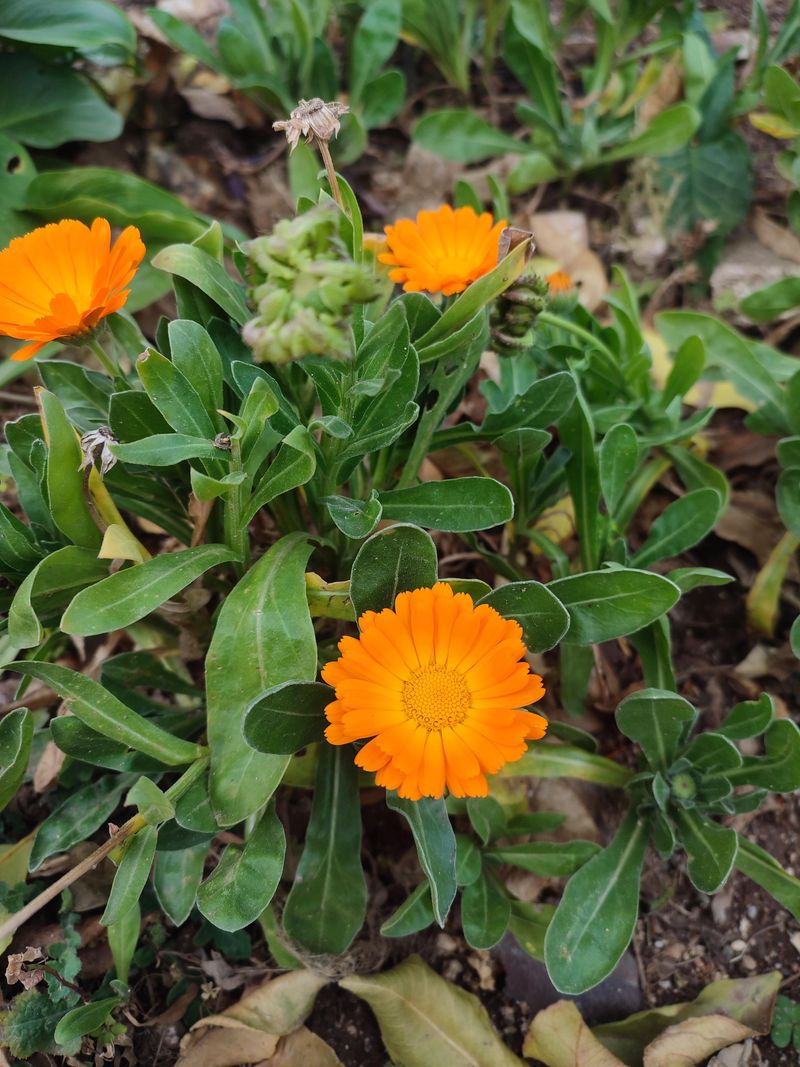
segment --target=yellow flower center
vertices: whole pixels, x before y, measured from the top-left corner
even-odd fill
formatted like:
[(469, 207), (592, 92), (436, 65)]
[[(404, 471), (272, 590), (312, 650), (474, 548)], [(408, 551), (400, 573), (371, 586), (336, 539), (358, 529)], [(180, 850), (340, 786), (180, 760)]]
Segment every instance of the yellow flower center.
[(471, 695), (463, 675), (439, 665), (435, 664), (418, 668), (404, 684), (402, 698), (406, 714), (429, 731), (437, 731), (460, 724), (465, 720), (470, 709)]

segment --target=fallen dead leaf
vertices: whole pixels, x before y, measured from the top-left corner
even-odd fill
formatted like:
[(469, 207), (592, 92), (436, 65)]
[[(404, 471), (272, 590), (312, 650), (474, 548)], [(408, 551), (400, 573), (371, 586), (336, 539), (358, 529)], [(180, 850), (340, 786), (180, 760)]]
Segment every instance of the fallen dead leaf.
[(694, 1067), (722, 1048), (754, 1035), (754, 1031), (748, 1026), (725, 1015), (713, 1014), (683, 1021), (669, 1028), (644, 1049), (643, 1067)]
[(549, 1067), (625, 1067), (624, 1063), (604, 1047), (587, 1026), (574, 1002), (561, 1000), (537, 1013), (528, 1031), (523, 1046), (523, 1054), (527, 1057), (540, 1060)]
[(800, 263), (800, 237), (789, 229), (773, 221), (764, 209), (760, 207), (756, 207), (751, 217), (750, 224), (754, 233), (761, 243), (778, 256), (796, 263)]
[(273, 1057), (259, 1067), (342, 1067), (342, 1062), (331, 1047), (320, 1037), (304, 1026), (281, 1038)]

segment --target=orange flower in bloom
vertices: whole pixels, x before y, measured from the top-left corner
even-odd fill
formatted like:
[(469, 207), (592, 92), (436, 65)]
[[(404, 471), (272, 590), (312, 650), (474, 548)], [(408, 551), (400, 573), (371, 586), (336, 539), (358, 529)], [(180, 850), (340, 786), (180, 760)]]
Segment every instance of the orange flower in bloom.
[(568, 291), (574, 287), (574, 283), (570, 274), (561, 270), (557, 270), (546, 277), (550, 293), (559, 293)]
[(403, 219), (385, 228), (389, 251), (378, 257), (380, 262), (396, 267), (388, 273), (394, 282), (403, 283), (404, 290), (411, 292), (425, 291), (449, 295), (463, 291), (469, 284), (489, 272), (497, 264), (499, 238), (506, 225), (505, 219), (495, 224), (491, 213), (477, 215), (472, 207), (467, 206), (454, 210), (447, 204), (434, 211), (420, 211), (415, 221)]
[(0, 254), (0, 335), (31, 341), (13, 354), (12, 360), (30, 359), (47, 343), (54, 340), (69, 340), (90, 332), (100, 320), (121, 308), (129, 295), (128, 286), (146, 251), (137, 228), (128, 226), (112, 245), (109, 221), (98, 217), (90, 228), (81, 222), (69, 219), (42, 227), (12, 241)]
[(521, 710), (544, 696), (542, 681), (522, 658), (526, 652), (519, 623), (505, 619), (490, 605), (475, 605), (467, 593), (454, 594), (450, 586), (440, 583), (397, 595), (394, 609), (364, 613), (359, 621), (360, 638), (345, 637), (338, 643), (342, 656), (326, 665), (321, 676), (335, 688), (336, 699), (326, 707), (326, 739), (337, 746), (372, 737), (354, 758), (357, 766), (376, 774), (376, 783), (406, 798), (441, 797), (446, 787), (456, 796), (486, 796), (488, 774), (495, 774), (505, 763), (517, 760), (526, 750), (526, 740), (542, 738), (548, 723), (541, 715)]

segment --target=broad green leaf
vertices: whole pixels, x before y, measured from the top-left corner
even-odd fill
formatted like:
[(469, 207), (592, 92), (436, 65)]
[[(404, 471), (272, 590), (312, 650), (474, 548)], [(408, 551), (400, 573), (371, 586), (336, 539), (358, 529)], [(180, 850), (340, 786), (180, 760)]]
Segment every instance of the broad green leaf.
[(215, 436), (215, 425), (208, 414), (198, 393), (190, 381), (172, 362), (153, 349), (148, 349), (137, 359), (136, 368), (140, 379), (149, 397), (167, 421), (178, 434), (212, 440)]
[(640, 135), (624, 140), (620, 145), (603, 154), (602, 159), (604, 163), (612, 162), (644, 156), (665, 156), (674, 152), (686, 144), (695, 132), (700, 122), (700, 114), (687, 103), (679, 103), (660, 112)]
[(553, 905), (547, 904), (535, 905), (517, 900), (512, 900), (509, 924), (509, 929), (525, 952), (533, 958), (544, 961), (544, 940), (546, 931), (555, 909)]
[(428, 928), (435, 920), (432, 903), (429, 883), (425, 880), (414, 890), (404, 902), (380, 928), (381, 937), (404, 937)]
[(666, 576), (680, 589), (681, 593), (685, 593), (702, 586), (715, 586), (728, 584), (735, 580), (733, 576), (712, 568), (694, 567), (679, 568), (669, 572)]
[(53, 1036), (55, 1041), (58, 1045), (69, 1046), (77, 1039), (98, 1029), (106, 1023), (112, 1011), (122, 1003), (121, 998), (117, 996), (112, 996), (80, 1005), (67, 1012), (59, 1021), (55, 1028)]
[(219, 422), (218, 410), (223, 406), (223, 364), (219, 353), (208, 333), (202, 326), (192, 320), (178, 319), (170, 321), (167, 329), (172, 362), (194, 386), (212, 420)]
[(662, 403), (665, 408), (677, 397), (683, 399), (699, 379), (705, 364), (706, 355), (703, 340), (698, 336), (688, 336), (677, 350), (662, 393)]
[(548, 778), (571, 777), (593, 782), (615, 788), (624, 788), (634, 772), (612, 760), (570, 745), (538, 743), (530, 746), (520, 759), (505, 765), (499, 773), (504, 777), (533, 777)]
[(274, 687), (259, 697), (249, 706), (244, 719), (244, 738), (250, 746), (260, 752), (287, 755), (291, 755), (310, 744), (322, 741), (326, 724), (324, 709), (335, 697), (334, 690), (330, 686), (317, 682), (286, 682)]
[(708, 221), (715, 223), (721, 236), (729, 233), (746, 215), (751, 203), (754, 182), (752, 161), (747, 143), (735, 130), (728, 129), (723, 135), (712, 140), (686, 145), (677, 152), (661, 160), (659, 165), (661, 184), (671, 199), (666, 221), (670, 230), (688, 231)]
[(437, 577), (437, 559), (436, 550), (430, 535), (418, 527), (410, 524), (397, 524), (374, 534), (361, 547), (353, 563), (350, 593), (357, 617), (369, 610), (376, 611), (393, 606), (397, 593), (434, 585)]
[(739, 845), (735, 860), (735, 867), (763, 888), (790, 912), (800, 922), (800, 880), (786, 872), (777, 860), (763, 849), (739, 835)]
[(733, 740), (740, 740), (759, 736), (764, 733), (774, 720), (775, 714), (774, 702), (769, 694), (763, 693), (757, 700), (743, 701), (734, 706), (722, 724), (716, 728), (716, 732)]
[(32, 714), (27, 708), (17, 708), (5, 715), (0, 721), (0, 810), (4, 809), (16, 793), (23, 780), (28, 765), (34, 726)]
[(490, 949), (500, 941), (507, 929), (511, 911), (511, 900), (491, 870), (485, 867), (480, 876), (463, 890), (461, 902), (461, 921), (465, 938), (472, 947), (478, 949)]
[(741, 301), (740, 309), (750, 319), (757, 322), (771, 322), (787, 311), (795, 309), (800, 305), (800, 277), (795, 276), (781, 279), (751, 294)]
[(405, 488), (383, 491), (379, 495), (384, 517), (406, 523), (414, 523), (441, 531), (464, 532), (487, 529), (509, 521), (513, 517), (514, 505), (509, 489), (493, 478), (465, 477), (441, 481), (427, 482)]
[(197, 287), (233, 319), (239, 326), (243, 326), (251, 316), (244, 299), (243, 289), (230, 276), (225, 269), (213, 256), (194, 245), (184, 244), (175, 244), (162, 249), (152, 260), (153, 266), (185, 280)]
[(78, 437), (57, 397), (45, 389), (40, 389), (37, 394), (47, 446), (47, 488), (50, 508), (53, 519), (60, 530), (77, 546), (97, 550), (100, 546), (102, 538), (100, 531), (91, 516), (87, 506), (83, 475), (80, 469), (82, 456)]
[(104, 925), (108, 926), (119, 922), (131, 908), (137, 905), (148, 878), (155, 854), (158, 831), (155, 826), (146, 825), (127, 842), (113, 882), (107, 904), (100, 921)]
[(258, 511), (278, 496), (308, 482), (314, 473), (316, 466), (316, 456), (313, 440), (305, 427), (297, 426), (283, 439), (278, 453), (261, 480), (256, 486), (247, 507), (243, 521), (249, 523)]
[(72, 601), (63, 616), (60, 625), (65, 633), (85, 636), (105, 633), (131, 625), (158, 608), (210, 569), (235, 559), (234, 553), (226, 545), (204, 545), (176, 553), (167, 553), (117, 572), (78, 594)]
[(323, 498), (321, 502), (325, 504), (331, 517), (338, 528), (348, 537), (354, 539), (361, 539), (370, 535), (375, 529), (382, 516), (382, 506), (377, 494), (373, 489), (369, 500), (365, 501), (355, 500), (349, 497), (335, 496)]
[(131, 963), (138, 944), (141, 924), (141, 909), (137, 901), (116, 923), (109, 925), (106, 931), (109, 946), (112, 953), (117, 979), (125, 984), (128, 983)]
[[(3, 62), (0, 66), (0, 98), (5, 102), (0, 117), (0, 132), (33, 148), (54, 148), (68, 141), (109, 141), (119, 136), (123, 126), (122, 117), (106, 103), (84, 78), (69, 66), (38, 61), (23, 53), (4, 52)], [(4, 15), (0, 11), (0, 23)]]
[(111, 450), (116, 457), (123, 462), (145, 466), (171, 466), (190, 459), (225, 459), (225, 452), (208, 439), (173, 433), (158, 434), (128, 443), (112, 445)]
[(744, 783), (763, 787), (774, 792), (792, 792), (800, 788), (800, 729), (792, 719), (778, 719), (769, 726), (764, 735), (766, 755), (755, 757), (745, 757), (741, 767), (729, 772), (726, 776), (733, 785)]
[(17, 648), (29, 648), (39, 644), (44, 636), (42, 620), (46, 623), (55, 622), (76, 591), (102, 579), (107, 573), (107, 565), (97, 558), (95, 551), (68, 545), (50, 554), (29, 573), (17, 590), (8, 613), (9, 636)]
[(481, 852), (473, 838), (464, 834), (456, 834), (456, 878), (458, 886), (466, 886), (475, 881), (480, 875), (482, 868)]
[(674, 501), (654, 521), (646, 540), (631, 559), (632, 566), (644, 568), (659, 560), (679, 555), (699, 542), (713, 529), (722, 508), (722, 498), (715, 488), (695, 489)]
[(588, 861), (570, 879), (548, 929), (545, 941), (545, 956), (549, 977), (559, 992), (578, 995), (600, 982), (612, 972), (631, 940), (638, 914), (640, 877), (646, 850), (649, 831), (648, 823), (631, 811), (618, 830), (611, 844)]
[(216, 832), (217, 827), (210, 801), (208, 785), (208, 775), (204, 774), (195, 780), (178, 800), (175, 806), (175, 815), (176, 821), (181, 827), (201, 832), (212, 833)]
[(365, 10), (357, 25), (350, 49), (350, 96), (354, 103), (361, 102), (366, 85), (378, 75), (382, 67), (391, 57), (397, 45), (402, 19), (402, 0), (374, 0)]
[(176, 766), (193, 762), (201, 753), (199, 746), (175, 737), (128, 707), (97, 682), (86, 676), (56, 664), (27, 660), (8, 664), (6, 668), (42, 681), (56, 692), (73, 714), (88, 726), (105, 736), (152, 757), (167, 765)]
[(311, 816), (298, 869), (283, 912), (283, 927), (291, 939), (311, 953), (337, 955), (346, 951), (363, 924), (366, 911), (367, 889), (361, 863), (361, 818), (357, 771), (350, 746), (338, 747), (323, 745), (320, 752)]
[(646, 689), (634, 693), (621, 702), (616, 711), (616, 721), (621, 732), (640, 746), (652, 769), (666, 773), (676, 757), (681, 739), (686, 737), (697, 718), (697, 711), (688, 701), (674, 693), (657, 689)]
[(343, 988), (367, 1001), (377, 1018), (386, 1050), (392, 1059), (407, 1067), (522, 1067), (521, 1061), (507, 1049), (493, 1029), (487, 1012), (476, 997), (439, 976), (417, 956), (412, 956), (386, 973), (348, 977), (339, 982)]
[(494, 156), (520, 152), (521, 143), (492, 125), (472, 110), (464, 109), (443, 109), (430, 112), (416, 123), (412, 131), (413, 140), (424, 148), (446, 159), (461, 163), (475, 163)]
[(675, 806), (673, 812), (679, 838), (688, 855), (688, 875), (694, 886), (703, 892), (715, 893), (725, 884), (733, 868), (738, 847), (736, 830), (720, 826), (696, 811)]
[(680, 592), (672, 582), (658, 575), (643, 570), (619, 568), (573, 575), (549, 583), (548, 588), (566, 608), (570, 616), (570, 626), (564, 641), (582, 645), (597, 643), (635, 632), (660, 617), (672, 608), (679, 598)]
[(402, 814), (412, 830), (420, 864), (429, 882), (434, 912), (438, 924), (443, 928), (457, 891), (456, 862), (456, 842), (444, 800), (425, 797), (415, 802), (404, 799), (393, 792), (388, 792), (386, 800), (389, 808)]
[(256, 920), (270, 902), (279, 883), (283, 869), (286, 844), (283, 826), (276, 812), (274, 802), (269, 805), (243, 846), (227, 845), (216, 868), (197, 891), (197, 904), (200, 911), (215, 927), (228, 931), (240, 930)]
[(272, 687), (289, 680), (312, 680), (317, 672), (317, 645), (306, 596), (305, 567), (312, 548), (304, 535), (296, 534), (283, 537), (262, 556), (226, 597), (218, 615), (206, 662), (206, 684), (209, 746), (211, 750), (210, 795), (219, 825), (231, 826), (259, 809), (270, 797), (281, 780), (289, 758), (258, 753), (245, 742), (241, 729), (246, 712), (252, 701)]
[(638, 464), (639, 448), (635, 432), (631, 426), (626, 423), (619, 423), (610, 430), (602, 440), (599, 452), (599, 474), (602, 493), (609, 513), (615, 517)]
[(107, 775), (70, 793), (66, 798), (45, 820), (38, 828), (30, 857), (30, 871), (35, 872), (45, 859), (58, 852), (66, 852), (81, 841), (85, 840), (109, 819), (119, 804), (122, 796), (133, 780), (129, 775), (119, 776)]
[(4, 0), (0, 16), (0, 37), (33, 45), (50, 45), (62, 49), (72, 48), (86, 53), (111, 45), (116, 45), (129, 52), (135, 52), (136, 34), (133, 26), (124, 13), (112, 3), (101, 0), (83, 0), (53, 9), (47, 0)]
[(684, 750), (683, 757), (691, 763), (695, 769), (706, 775), (728, 774), (727, 772), (742, 765), (743, 758), (735, 744), (721, 733), (711, 732), (704, 732), (695, 736), (688, 748)]
[(491, 795), (484, 797), (469, 797), (466, 803), (468, 817), (475, 831), (485, 845), (495, 838), (503, 836), (507, 825), (507, 816), (504, 807)]
[(483, 855), (487, 860), (499, 863), (507, 863), (524, 870), (530, 871), (542, 877), (566, 877), (574, 873), (599, 851), (599, 846), (590, 841), (574, 840), (569, 842), (530, 842), (518, 844), (497, 845), (484, 849)]
[(137, 752), (120, 742), (114, 741), (91, 729), (74, 715), (54, 717), (50, 723), (51, 738), (62, 751), (76, 759), (92, 765), (112, 770), (151, 773), (165, 770), (163, 763)]
[(533, 581), (511, 583), (501, 586), (482, 598), (479, 602), (488, 604), (506, 618), (515, 619), (522, 627), (524, 641), (529, 651), (539, 653), (553, 648), (563, 637), (570, 625), (570, 618), (565, 608), (548, 587)]

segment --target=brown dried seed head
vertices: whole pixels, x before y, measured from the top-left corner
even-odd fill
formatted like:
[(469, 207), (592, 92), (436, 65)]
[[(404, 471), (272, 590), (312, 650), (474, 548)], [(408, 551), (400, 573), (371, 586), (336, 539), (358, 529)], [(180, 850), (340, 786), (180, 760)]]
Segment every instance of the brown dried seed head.
[(292, 111), (288, 120), (281, 120), (273, 123), (273, 130), (285, 132), (292, 152), (302, 136), (309, 142), (316, 140), (326, 143), (333, 137), (338, 135), (340, 128), (340, 117), (350, 111), (349, 106), (337, 101), (325, 102), (320, 98), (313, 98), (309, 100), (300, 100), (298, 106)]

